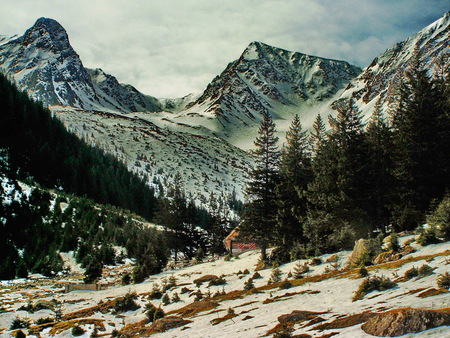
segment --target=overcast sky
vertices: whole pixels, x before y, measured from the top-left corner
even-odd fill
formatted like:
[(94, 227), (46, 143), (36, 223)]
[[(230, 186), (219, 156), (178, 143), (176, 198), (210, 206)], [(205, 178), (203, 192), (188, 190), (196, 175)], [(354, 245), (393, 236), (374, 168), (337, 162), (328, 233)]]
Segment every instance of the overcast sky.
[(450, 10), (450, 0), (157, 0), (80, 0), (72, 1), (50, 0), (1, 0), (0, 23), (0, 35), (23, 34), (40, 16), (56, 19), (67, 31), (72, 45), (78, 53), (86, 67), (99, 68), (117, 77), (119, 81), (132, 84), (144, 93), (158, 97), (180, 97), (192, 92), (200, 91), (233, 60), (237, 59), (250, 42), (259, 41), (281, 48), (329, 58), (345, 60), (362, 67), (366, 66), (381, 52), (395, 43), (403, 40), (439, 18)]

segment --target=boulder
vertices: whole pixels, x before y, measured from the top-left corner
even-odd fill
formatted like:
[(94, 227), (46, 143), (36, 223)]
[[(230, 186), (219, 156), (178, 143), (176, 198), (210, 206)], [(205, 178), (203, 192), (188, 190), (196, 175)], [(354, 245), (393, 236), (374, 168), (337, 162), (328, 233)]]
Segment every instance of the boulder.
[(395, 337), (404, 335), (410, 333), (417, 333), (437, 327), (445, 325), (450, 325), (450, 308), (435, 310), (430, 310), (407, 308), (402, 308), (389, 311), (379, 314), (371, 318), (364, 324), (362, 326), (363, 331), (374, 336), (389, 337)]

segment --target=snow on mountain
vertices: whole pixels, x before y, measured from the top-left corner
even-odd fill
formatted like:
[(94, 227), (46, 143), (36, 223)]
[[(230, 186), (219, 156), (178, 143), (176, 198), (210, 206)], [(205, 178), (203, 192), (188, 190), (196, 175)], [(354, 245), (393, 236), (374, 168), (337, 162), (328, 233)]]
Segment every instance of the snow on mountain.
[(351, 98), (355, 99), (356, 103), (366, 115), (372, 111), (376, 101), (380, 98), (385, 110), (395, 103), (398, 96), (398, 88), (404, 78), (405, 71), (408, 69), (416, 52), (424, 68), (432, 76), (443, 65), (448, 68), (450, 48), (450, 11), (441, 18), (407, 39), (396, 44), (379, 55), (372, 62), (359, 76), (350, 83), (342, 94), (340, 98), (332, 103), (332, 108), (337, 108), (347, 100)]
[[(252, 129), (251, 138), (253, 140), (254, 132), (262, 119), (262, 113), (268, 113), (282, 124), (284, 120), (290, 123), (294, 114), (309, 111), (313, 107), (318, 107), (328, 101), (352, 79), (360, 73), (361, 69), (346, 62), (322, 58), (276, 48), (260, 42), (252, 42), (237, 60), (230, 63), (223, 72), (212, 81), (200, 97), (186, 106), (185, 110), (170, 120), (177, 121), (191, 125), (205, 125), (217, 135), (236, 145), (246, 148), (241, 137), (249, 139), (248, 129)], [(280, 129), (286, 129), (283, 125)]]
[(220, 139), (208, 136), (195, 135), (159, 127), (153, 123), (142, 118), (137, 114), (121, 114), (96, 111), (89, 111), (67, 107), (55, 107), (51, 109), (64, 123), (68, 130), (72, 131), (89, 143), (97, 145), (127, 164), (130, 169), (138, 173), (158, 189), (165, 189), (172, 181), (177, 172), (182, 173), (184, 187), (199, 203), (206, 205), (212, 192), (217, 197), (224, 193), (224, 199), (235, 191), (238, 198), (242, 198), (246, 170), (252, 163), (248, 153), (227, 143)]
[(106, 74), (100, 70), (88, 71), (83, 65), (79, 57), (70, 44), (67, 33), (61, 25), (55, 20), (41, 17), (23, 36), (13, 38), (1, 37), (0, 42), (0, 66), (3, 72), (21, 88), (27, 91), (34, 99), (42, 101), (46, 105), (64, 105), (87, 109), (128, 112), (137, 110), (150, 111), (157, 111), (161, 110), (157, 100), (151, 97), (143, 95), (132, 86), (120, 85), (114, 77)]
[(376, 100), (381, 97), (386, 108), (395, 100), (396, 89), (416, 50), (423, 64), (431, 73), (435, 71), (441, 57), (449, 52), (449, 13), (445, 16), (408, 39), (395, 45), (376, 58), (364, 71), (344, 61), (337, 61), (276, 48), (260, 42), (252, 42), (237, 60), (233, 61), (207, 87), (202, 93), (190, 94), (180, 99), (158, 99), (141, 93), (131, 85), (120, 84), (115, 77), (97, 69), (85, 69), (79, 57), (70, 45), (66, 31), (55, 20), (42, 18), (21, 37), (0, 37), (0, 69), (22, 89), (26, 90), (33, 98), (53, 107), (65, 124), (79, 135), (111, 152), (127, 163), (131, 169), (146, 175), (151, 182), (168, 183), (178, 170), (184, 174), (188, 191), (195, 195), (206, 197), (213, 191), (217, 194), (235, 191), (241, 196), (245, 173), (252, 160), (247, 152), (240, 150), (252, 148), (263, 112), (272, 115), (282, 141), (295, 113), (299, 113), (304, 128), (310, 128), (318, 112), (326, 116), (352, 96), (364, 113), (370, 113)]

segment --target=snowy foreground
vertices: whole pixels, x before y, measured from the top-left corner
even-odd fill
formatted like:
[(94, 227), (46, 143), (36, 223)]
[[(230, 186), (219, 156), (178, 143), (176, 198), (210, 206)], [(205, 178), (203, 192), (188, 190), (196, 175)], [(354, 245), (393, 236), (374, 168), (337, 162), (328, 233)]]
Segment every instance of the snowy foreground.
[[(310, 271), (301, 279), (288, 278), (289, 272), (293, 272), (297, 262), (290, 263), (279, 267), (283, 273), (281, 278), (290, 280), (294, 286), (287, 289), (280, 289), (279, 284), (267, 285), (272, 272), (271, 268), (259, 271), (262, 277), (254, 280), (255, 291), (244, 291), (244, 284), (253, 274), (259, 258), (258, 251), (249, 252), (228, 261), (221, 259), (180, 269), (167, 271), (151, 277), (142, 284), (111, 287), (100, 291), (75, 291), (64, 294), (62, 281), (31, 282), (10, 284), (4, 283), (0, 287), (0, 337), (15, 336), (15, 331), (10, 329), (12, 321), (17, 317), (31, 320), (30, 331), (38, 318), (54, 317), (54, 310), (44, 309), (31, 313), (18, 308), (44, 300), (50, 301), (56, 299), (62, 302), (63, 322), (40, 329), (40, 337), (72, 337), (73, 325), (78, 325), (85, 331), (82, 337), (90, 337), (94, 330), (100, 336), (109, 336), (115, 330), (127, 334), (140, 332), (144, 337), (155, 331), (147, 329), (153, 324), (145, 322), (145, 307), (156, 284), (162, 286), (170, 276), (176, 277), (176, 286), (167, 291), (171, 299), (176, 292), (180, 297), (181, 301), (162, 306), (161, 299), (150, 300), (156, 307), (161, 306), (167, 316), (176, 316), (187, 321), (180, 326), (152, 335), (157, 337), (258, 337), (284, 333), (287, 327), (293, 336), (306, 337), (373, 337), (361, 328), (366, 319), (364, 312), (381, 313), (391, 310), (409, 307), (417, 309), (442, 309), (448, 313), (450, 309), (450, 294), (444, 289), (439, 289), (436, 282), (438, 276), (450, 270), (450, 242), (424, 247), (412, 243), (416, 251), (396, 261), (370, 267), (368, 274), (387, 277), (398, 283), (394, 288), (383, 291), (374, 291), (367, 294), (360, 300), (352, 301), (355, 292), (363, 280), (356, 270), (343, 270), (351, 252), (341, 252), (337, 254), (337, 263), (326, 262), (332, 255), (321, 256), (323, 263), (316, 266), (310, 265)], [(107, 306), (117, 298), (131, 292), (136, 292), (139, 309), (116, 314)], [(440, 326), (413, 334), (407, 334), (402, 337), (450, 337), (450, 326)], [(193, 281), (205, 275), (223, 276), (227, 284), (210, 287), (206, 281), (198, 288)], [(418, 268), (425, 264), (433, 268), (433, 273), (424, 277), (404, 278), (405, 272), (413, 267)], [(185, 306), (194, 303), (194, 295), (200, 289), (203, 294), (203, 299), (189, 308)], [(297, 311), (295, 319), (280, 316), (290, 314)], [(213, 296), (224, 291), (225, 295)], [(209, 292), (212, 297), (204, 300)], [(22, 329), (28, 335), (28, 329)]]

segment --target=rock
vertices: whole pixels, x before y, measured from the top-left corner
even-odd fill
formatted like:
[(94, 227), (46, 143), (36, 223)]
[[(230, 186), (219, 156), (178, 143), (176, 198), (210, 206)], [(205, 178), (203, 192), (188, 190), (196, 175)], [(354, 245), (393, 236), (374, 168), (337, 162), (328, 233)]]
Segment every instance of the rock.
[(362, 329), (367, 333), (372, 335), (386, 337), (392, 337), (401, 336), (410, 333), (416, 333), (444, 325), (450, 325), (450, 308), (435, 310), (430, 310), (407, 308), (397, 309), (379, 314), (369, 319), (366, 323), (362, 325)]

